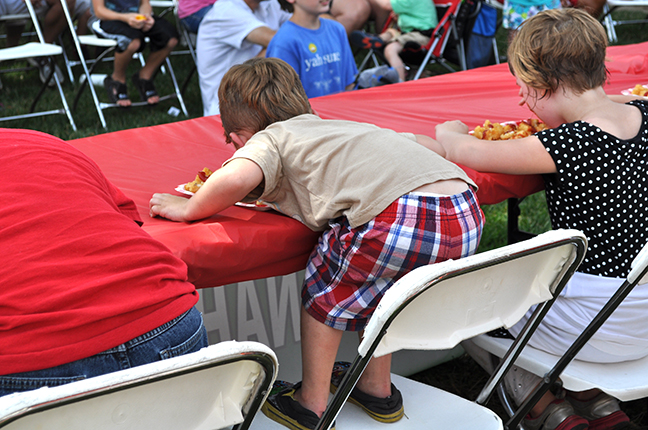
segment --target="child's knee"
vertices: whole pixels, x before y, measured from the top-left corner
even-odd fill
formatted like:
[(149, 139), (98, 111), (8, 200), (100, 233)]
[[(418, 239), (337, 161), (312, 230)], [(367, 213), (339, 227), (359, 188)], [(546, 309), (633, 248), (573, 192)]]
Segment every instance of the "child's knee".
[(125, 53), (127, 53), (131, 55), (138, 51), (139, 51), (140, 47), (141, 47), (141, 43), (140, 39), (133, 39), (129, 44), (124, 52)]
[(177, 45), (178, 43), (178, 39), (174, 37), (173, 37), (168, 41), (167, 46), (167, 48), (170, 50), (174, 49)]

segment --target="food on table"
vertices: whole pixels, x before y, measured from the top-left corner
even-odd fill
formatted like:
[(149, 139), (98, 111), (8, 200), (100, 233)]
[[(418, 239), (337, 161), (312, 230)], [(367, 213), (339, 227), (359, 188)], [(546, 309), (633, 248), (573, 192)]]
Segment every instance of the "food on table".
[(638, 84), (632, 89), (631, 93), (634, 95), (644, 96), (644, 97), (648, 96), (648, 87), (645, 86), (640, 84)]
[(477, 126), (472, 133), (476, 137), (483, 140), (507, 140), (527, 137), (537, 132), (547, 128), (546, 124), (538, 119), (530, 119), (518, 122), (493, 123), (488, 120), (486, 120), (483, 126)]
[(213, 172), (208, 168), (206, 167), (199, 171), (194, 181), (188, 183), (184, 185), (184, 190), (194, 193), (202, 186), (207, 179)]

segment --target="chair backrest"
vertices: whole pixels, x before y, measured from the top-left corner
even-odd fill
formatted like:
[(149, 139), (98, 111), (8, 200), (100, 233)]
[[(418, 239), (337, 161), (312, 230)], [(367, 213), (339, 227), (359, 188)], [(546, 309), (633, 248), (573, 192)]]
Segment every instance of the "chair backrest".
[(247, 428), (260, 407), (275, 379), (278, 366), (276, 357), (272, 350), (260, 343), (228, 341), (209, 346), (197, 352), (96, 377), (52, 388), (46, 388), (0, 397), (0, 427), (7, 430), (44, 428), (51, 429), (79, 430), (138, 429), (211, 430), (233, 426), (243, 429)]
[[(326, 428), (334, 419), (372, 356), (380, 356), (404, 349), (451, 349), (461, 341), (500, 327), (510, 327), (522, 318), (532, 305), (543, 303), (551, 304), (580, 264), (587, 248), (587, 241), (582, 232), (574, 230), (557, 230), (548, 232), (528, 240), (458, 260), (453, 260), (421, 267), (405, 275), (386, 292), (365, 329), (364, 336), (358, 349), (358, 355), (346, 374), (320, 423), (321, 428)], [(533, 330), (546, 312), (547, 306), (538, 306), (532, 325)], [(503, 365), (505, 371), (497, 374), (499, 379), (512, 363), (513, 358)], [(529, 336), (522, 337), (525, 343)]]

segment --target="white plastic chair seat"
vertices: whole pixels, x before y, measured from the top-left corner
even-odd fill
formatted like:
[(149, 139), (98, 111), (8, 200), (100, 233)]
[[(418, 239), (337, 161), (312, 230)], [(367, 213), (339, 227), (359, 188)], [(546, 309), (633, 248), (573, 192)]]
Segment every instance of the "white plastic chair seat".
[(104, 375), (52, 388), (46, 388), (0, 397), (0, 426), (5, 430), (32, 429), (45, 428), (51, 430), (141, 430), (146, 429), (165, 430), (214, 430), (240, 424), (246, 418), (242, 413), (254, 415), (275, 378), (278, 365), (273, 350), (259, 343), (230, 341), (212, 345), (197, 352)]
[[(385, 424), (372, 419), (359, 407), (350, 403), (346, 403), (336, 420), (336, 430), (401, 430), (428, 429), (432, 430), (451, 429), (497, 430), (502, 429), (502, 421), (496, 413), (473, 402), (431, 386), (397, 375), (391, 374), (394, 385), (402, 392), (405, 408), (405, 416), (400, 420), (394, 423)], [(286, 430), (284, 426), (271, 420), (262, 414), (257, 414), (249, 430)]]
[(23, 45), (7, 48), (0, 49), (0, 61), (38, 57), (54, 56), (63, 54), (62, 48), (57, 45), (34, 42), (30, 42)]
[[(594, 388), (598, 388), (610, 395), (622, 401), (630, 401), (648, 396), (648, 356), (642, 359), (611, 364), (592, 363), (579, 360), (572, 360), (561, 375), (560, 378), (565, 388), (572, 391), (582, 391)], [(560, 357), (545, 352), (528, 346), (524, 352), (516, 361), (516, 365), (537, 375), (543, 375), (551, 369)], [(508, 349), (512, 342), (508, 339), (495, 338), (485, 335), (472, 339), (476, 345), (498, 356), (502, 356)]]
[(107, 48), (112, 47), (117, 45), (116, 41), (111, 39), (101, 38), (94, 35), (79, 35), (78, 39), (81, 45), (101, 47)]

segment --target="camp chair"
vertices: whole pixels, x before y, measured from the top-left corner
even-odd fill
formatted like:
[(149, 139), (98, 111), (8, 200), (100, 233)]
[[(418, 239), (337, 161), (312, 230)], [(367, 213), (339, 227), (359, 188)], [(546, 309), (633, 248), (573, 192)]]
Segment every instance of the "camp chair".
[[(57, 114), (65, 114), (67, 117), (73, 130), (77, 130), (72, 114), (62, 89), (61, 83), (56, 74), (54, 64), (55, 62), (54, 57), (60, 56), (63, 52), (62, 48), (56, 45), (45, 43), (38, 18), (30, 1), (26, 1), (29, 16), (5, 16), (1, 18), (6, 21), (13, 19), (21, 19), (30, 18), (39, 42), (30, 42), (14, 47), (0, 49), (0, 62), (12, 60), (26, 60), (30, 58), (46, 58), (50, 63), (52, 73), (45, 80), (40, 90), (35, 97), (31, 105), (28, 113), (0, 117), (0, 121), (8, 121), (18, 119), (29, 118)], [(47, 90), (48, 82), (53, 78), (60, 96), (62, 105), (62, 109), (36, 111), (36, 107), (43, 94)], [(9, 70), (2, 70), (2, 72), (21, 71), (25, 69), (11, 69)]]
[[(511, 348), (509, 357), (505, 358), (485, 386), (477, 403), (473, 403), (446, 392), (428, 386), (430, 392), (418, 397), (424, 401), (425, 427), (437, 429), (491, 429), (502, 428), (501, 420), (483, 405), (524, 346), (554, 300), (583, 259), (587, 247), (584, 235), (576, 230), (558, 230), (545, 233), (526, 241), (457, 260), (423, 266), (402, 277), (385, 294), (367, 325), (355, 359), (346, 373), (316, 428), (328, 429), (337, 416), (372, 356), (377, 357), (404, 349), (436, 350), (453, 348), (461, 341), (503, 326), (510, 327), (523, 317), (531, 305), (540, 303), (525, 330)], [(405, 400), (406, 414), (404, 428), (412, 428), (414, 423), (406, 421), (418, 412), (408, 408), (407, 393), (399, 384)], [(341, 418), (336, 425), (342, 429)]]
[[(526, 412), (520, 413), (521, 409), (529, 410), (548, 388), (560, 378), (564, 388), (574, 391), (583, 391), (588, 389), (597, 388), (622, 401), (634, 400), (648, 396), (648, 357), (637, 360), (617, 363), (594, 363), (581, 361), (573, 358), (620, 304), (636, 285), (648, 283), (648, 245), (646, 245), (633, 262), (631, 271), (627, 278), (608, 302), (594, 318), (563, 356), (559, 357), (528, 346), (514, 364), (544, 378), (542, 384), (516, 412), (503, 389), (499, 390), (500, 397), (508, 413), (512, 416), (509, 428), (514, 428), (513, 424), (520, 422)], [(502, 356), (510, 346), (511, 340), (483, 335), (472, 340), (476, 345), (497, 356)]]
[[(73, 110), (76, 110), (81, 95), (84, 90), (86, 85), (90, 87), (92, 98), (103, 128), (108, 128), (103, 113), (103, 109), (118, 107), (117, 103), (110, 103), (100, 102), (99, 98), (93, 84), (93, 73), (96, 67), (113, 52), (116, 48), (117, 44), (114, 40), (110, 40), (93, 35), (78, 36), (75, 30), (75, 26), (65, 0), (60, 0), (64, 11), (65, 16), (79, 61), (71, 64), (74, 65), (81, 65), (83, 69), (83, 76), (80, 80), (80, 85), (73, 103)], [(171, 79), (174, 90), (173, 93), (166, 95), (160, 95), (160, 102), (173, 98), (177, 99), (183, 113), (188, 117), (188, 113), (169, 58), (167, 57), (165, 61), (167, 71)], [(102, 49), (102, 51), (95, 60), (87, 61), (83, 52), (82, 46), (88, 46)], [(131, 106), (148, 106), (147, 101), (142, 101), (138, 102), (132, 101)], [(144, 60), (143, 56), (138, 55), (139, 60), (143, 65)]]
[[(448, 52), (447, 48), (452, 47), (455, 52), (453, 60), (457, 61), (462, 70), (466, 70), (466, 60), (463, 35), (465, 21), (470, 13), (468, 3), (473, 4), (472, 0), (433, 0), (436, 6), (439, 21), (431, 36), (427, 45), (423, 46), (413, 43), (407, 43), (404, 47), (401, 56), (405, 64), (419, 67), (413, 80), (418, 79), (427, 65), (434, 63), (440, 64), (449, 71), (453, 72), (456, 70), (450, 66), (445, 56)], [(372, 48), (359, 66), (359, 71), (363, 70), (370, 59), (374, 58), (374, 63), (378, 64), (376, 58), (382, 56)], [(394, 24), (395, 16), (391, 14), (382, 31), (385, 31)], [(460, 9), (464, 11), (460, 18)], [(465, 2), (466, 6), (462, 7)]]
[[(635, 24), (644, 24), (648, 23), (648, 0), (607, 0), (607, 1), (603, 8), (603, 13), (600, 19), (604, 25), (606, 29), (610, 43), (616, 43), (618, 39), (616, 32), (616, 27), (620, 25)], [(613, 18), (612, 13), (613, 12), (620, 9), (639, 10), (647, 14), (645, 18), (641, 19), (627, 20), (617, 20)]]
[(8, 430), (45, 428), (51, 430), (146, 430), (212, 430), (232, 426), (237, 430), (246, 430), (259, 409), (275, 379), (278, 366), (274, 352), (260, 343), (228, 341), (209, 346), (197, 352), (51, 388), (46, 388), (0, 397), (0, 428)]

